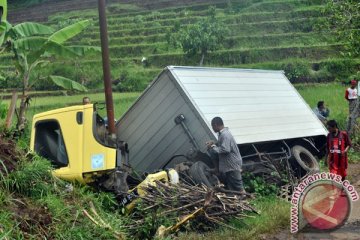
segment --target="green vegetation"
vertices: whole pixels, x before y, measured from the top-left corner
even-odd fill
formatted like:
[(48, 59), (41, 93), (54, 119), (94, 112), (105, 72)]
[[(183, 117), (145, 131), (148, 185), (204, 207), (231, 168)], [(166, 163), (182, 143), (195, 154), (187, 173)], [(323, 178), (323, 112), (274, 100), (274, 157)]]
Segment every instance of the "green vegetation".
[(13, 26), (5, 21), (5, 31), (0, 34), (0, 52), (6, 51), (12, 54), (16, 72), (14, 76), (21, 84), (22, 94), (18, 118), (17, 129), (21, 131), (25, 128), (26, 121), (25, 116), (29, 100), (27, 94), (33, 84), (38, 80), (44, 77), (49, 79), (55, 84), (65, 89), (82, 91), (86, 91), (86, 88), (77, 82), (67, 78), (59, 76), (53, 76), (38, 74), (36, 78), (32, 74), (36, 68), (44, 67), (50, 63), (51, 59), (56, 57), (63, 58), (70, 57), (74, 58), (83, 56), (90, 51), (96, 51), (96, 48), (84, 46), (66, 46), (65, 42), (77, 35), (91, 23), (87, 20), (83, 20), (61, 29), (55, 32), (52, 28), (41, 24), (26, 22)]
[[(228, 30), (223, 23), (219, 22), (216, 16), (216, 9), (213, 7), (209, 9), (209, 17), (198, 22), (192, 25), (187, 26), (187, 28), (183, 29), (176, 33), (177, 28), (172, 31), (176, 32), (174, 37), (170, 33), (170, 39), (174, 41), (174, 47), (178, 44), (182, 47), (184, 53), (188, 54), (189, 57), (193, 57), (197, 54), (201, 54), (201, 59), (199, 65), (202, 66), (205, 58), (209, 51), (214, 51), (221, 48), (224, 40), (228, 32)], [(171, 43), (169, 40), (169, 46)]]
[(33, 5), (35, 5), (46, 1), (50, 1), (48, 0), (14, 0), (12, 1), (11, 2), (11, 7), (14, 8), (18, 8), (29, 7)]
[(347, 102), (344, 97), (345, 91), (346, 86), (342, 86), (339, 84), (300, 84), (295, 86), (302, 96), (307, 102), (311, 108), (314, 108), (317, 104), (318, 101), (323, 100), (325, 101), (326, 106), (330, 108), (331, 112), (329, 118), (334, 119), (338, 122), (341, 129), (344, 129), (346, 126), (346, 120), (348, 113), (348, 106)]
[[(75, 185), (69, 189), (69, 184), (58, 179), (53, 178), (50, 172), (51, 168), (48, 161), (35, 156), (27, 155), (23, 152), (18, 154), (18, 164), (15, 168), (12, 168), (1, 160), (0, 175), (0, 203), (1, 207), (0, 212), (0, 239), (40, 239), (44, 238), (51, 239), (114, 239), (114, 232), (124, 232), (122, 221), (116, 206), (116, 201), (112, 195), (104, 193), (94, 193), (92, 189), (82, 186)], [(104, 221), (108, 223), (111, 228), (106, 228), (96, 225), (83, 215), (83, 211), (91, 208), (91, 203), (93, 203), (98, 213)], [(12, 161), (16, 162), (16, 157)]]
[[(115, 81), (114, 89), (118, 91), (142, 91), (153, 78), (159, 73), (161, 68), (170, 65), (197, 65), (202, 60), (200, 55), (190, 57), (182, 52), (182, 46), (167, 43), (170, 36), (195, 27), (209, 18), (209, 7), (216, 6), (216, 18), (218, 23), (229, 29), (229, 34), (225, 35), (221, 43), (207, 52), (205, 66), (250, 68), (283, 69), (292, 82), (328, 82), (336, 80), (345, 81), (357, 74), (359, 70), (359, 59), (340, 54), (347, 51), (348, 42), (344, 39), (339, 41), (335, 32), (329, 31), (318, 31), (318, 25), (327, 19), (326, 0), (258, 0), (236, 1), (228, 0), (220, 1), (215, 4), (210, 2), (200, 3), (194, 1), (189, 5), (183, 4), (179, 6), (165, 0), (160, 3), (152, 3), (148, 6), (141, 2), (130, 4), (109, 4), (108, 9), (108, 16), (112, 79), (122, 81)], [(91, 89), (99, 88), (102, 84), (101, 57), (97, 55), (80, 59), (60, 60), (42, 70), (51, 75), (55, 73), (73, 79)], [(59, 12), (49, 18), (48, 24), (57, 29), (69, 24), (86, 19), (93, 19), (95, 24), (84, 32), (81, 37), (74, 38), (70, 44), (100, 46), (97, 9), (71, 11), (64, 13)], [(11, 64), (11, 54), (0, 54), (0, 71), (7, 73), (11, 72), (15, 69)], [(5, 80), (0, 81), (0, 88), (20, 86), (10, 74), (5, 74)], [(40, 80), (34, 85), (37, 90), (57, 90), (48, 80)], [(40, 71), (34, 71), (34, 77), (39, 79)], [(150, 12), (146, 7), (153, 8)], [(145, 57), (147, 61), (140, 61)], [(167, 3), (172, 7), (166, 7)]]
[(360, 20), (359, 16), (360, 8), (360, 3), (355, 0), (344, 0), (342, 1), (328, 0), (328, 3), (325, 9), (324, 14), (331, 16), (325, 19), (319, 27), (324, 27), (331, 31), (335, 31), (337, 34), (339, 40), (347, 43), (346, 47), (348, 51), (344, 53), (351, 57), (353, 56), (358, 57), (360, 56), (360, 46), (359, 42), (360, 34)]

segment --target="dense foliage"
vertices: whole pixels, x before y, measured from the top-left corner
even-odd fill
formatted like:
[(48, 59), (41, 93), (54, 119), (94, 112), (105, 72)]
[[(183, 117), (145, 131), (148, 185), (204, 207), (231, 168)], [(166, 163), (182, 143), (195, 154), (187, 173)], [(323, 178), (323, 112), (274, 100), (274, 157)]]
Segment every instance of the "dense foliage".
[(200, 21), (188, 26), (185, 28), (180, 30), (176, 37), (184, 52), (189, 55), (193, 56), (200, 53), (201, 59), (199, 65), (202, 66), (205, 58), (209, 51), (213, 51), (217, 50), (221, 48), (227, 34), (228, 30), (225, 25), (221, 22), (217, 20), (216, 15), (216, 9), (213, 7), (209, 9), (209, 16), (205, 19), (200, 20)]
[(356, 57), (360, 56), (360, 2), (357, 0), (328, 0), (328, 3), (325, 9), (325, 14), (329, 15), (329, 18), (326, 18), (325, 25), (328, 29), (337, 33), (339, 39), (347, 43), (347, 53), (350, 57), (352, 56)]
[(65, 45), (66, 42), (77, 35), (91, 23), (85, 19), (57, 31), (50, 27), (42, 24), (27, 22), (13, 26), (6, 22), (2, 23), (5, 29), (0, 35), (0, 52), (7, 52), (12, 55), (12, 59), (16, 70), (15, 78), (18, 78), (20, 83), (17, 88), (22, 89), (22, 93), (17, 126), (18, 130), (22, 130), (25, 128), (26, 120), (25, 114), (29, 101), (27, 94), (34, 83), (42, 77), (49, 78), (54, 84), (63, 88), (71, 90), (86, 91), (85, 87), (78, 83), (69, 79), (59, 76), (42, 75), (35, 78), (31, 75), (35, 68), (44, 67), (52, 61), (55, 57), (64, 58), (74, 58), (84, 56), (87, 52), (99, 49), (87, 46), (69, 46)]

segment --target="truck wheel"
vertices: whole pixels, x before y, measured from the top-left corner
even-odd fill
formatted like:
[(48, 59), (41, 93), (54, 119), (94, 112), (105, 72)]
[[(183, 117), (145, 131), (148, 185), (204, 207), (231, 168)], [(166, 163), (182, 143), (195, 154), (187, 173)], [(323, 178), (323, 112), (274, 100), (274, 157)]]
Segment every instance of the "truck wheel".
[(307, 172), (319, 171), (319, 166), (318, 162), (315, 157), (311, 154), (312, 153), (302, 146), (298, 145), (295, 145), (295, 146), (291, 148), (292, 156), (293, 154), (293, 159), (301, 168)]
[(195, 183), (200, 184), (202, 183), (208, 187), (213, 187), (217, 185), (218, 185), (219, 181), (216, 175), (213, 174), (209, 172), (210, 168), (203, 162), (199, 161), (193, 164), (188, 171), (191, 178), (193, 179)]

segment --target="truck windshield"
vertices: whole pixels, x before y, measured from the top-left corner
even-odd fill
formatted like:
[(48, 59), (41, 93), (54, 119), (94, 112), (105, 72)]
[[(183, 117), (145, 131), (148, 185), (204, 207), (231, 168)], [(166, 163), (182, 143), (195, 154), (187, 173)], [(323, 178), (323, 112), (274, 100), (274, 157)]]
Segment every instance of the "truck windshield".
[(56, 167), (63, 167), (67, 166), (69, 162), (64, 141), (62, 135), (60, 126), (58, 122), (54, 120), (50, 120), (48, 121), (40, 122), (36, 125), (35, 140), (35, 144), (34, 148), (37, 153), (41, 156), (45, 158), (50, 160), (52, 164)]

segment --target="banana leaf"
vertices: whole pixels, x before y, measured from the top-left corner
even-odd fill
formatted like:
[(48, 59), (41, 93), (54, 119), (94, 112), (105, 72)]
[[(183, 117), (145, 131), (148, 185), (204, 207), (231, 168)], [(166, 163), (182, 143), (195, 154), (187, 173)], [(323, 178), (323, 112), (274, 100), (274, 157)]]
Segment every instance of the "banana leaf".
[(90, 46), (82, 46), (78, 45), (80, 46), (68, 46), (68, 49), (72, 51), (78, 55), (79, 56), (90, 55), (95, 54), (101, 52), (101, 48), (100, 47)]
[(78, 22), (64, 28), (56, 32), (52, 35), (49, 38), (50, 41), (55, 42), (59, 44), (61, 44), (68, 40), (72, 38), (81, 32), (87, 27), (90, 25), (90, 21), (88, 20), (84, 20), (79, 22)]
[(43, 37), (25, 37), (27, 38), (22, 38), (15, 41), (14, 42), (13, 44), (17, 51), (37, 51), (42, 48), (45, 43), (47, 42), (47, 38)]
[(50, 77), (49, 75), (50, 80), (55, 84), (60, 87), (67, 90), (74, 90), (82, 92), (86, 92), (87, 90), (87, 88), (81, 84), (74, 81), (70, 79), (64, 77), (51, 75)]
[(53, 34), (54, 31), (53, 28), (47, 26), (42, 24), (29, 22), (25, 22), (25, 23), (18, 24), (10, 29), (16, 34), (17, 37), (27, 37), (39, 35), (46, 35)]

